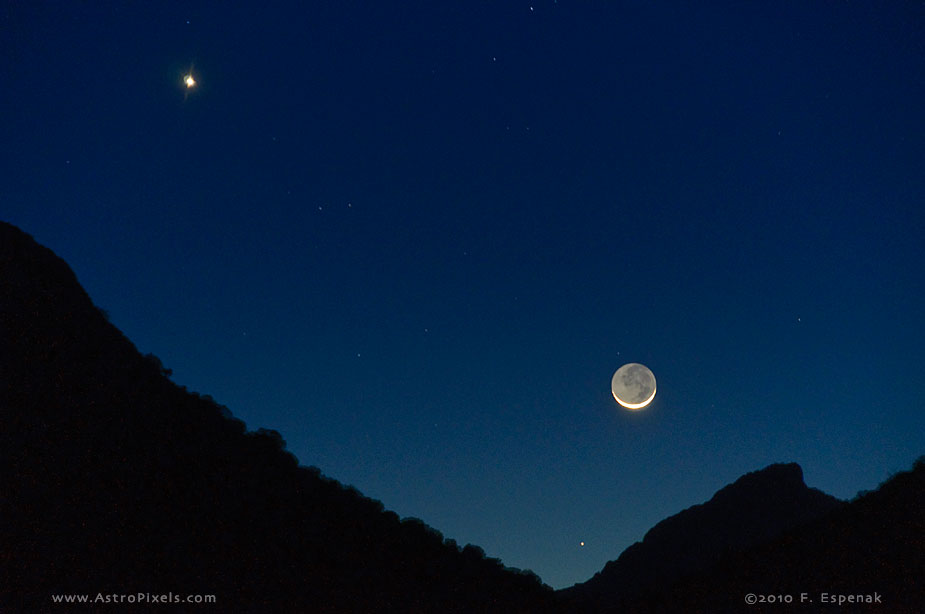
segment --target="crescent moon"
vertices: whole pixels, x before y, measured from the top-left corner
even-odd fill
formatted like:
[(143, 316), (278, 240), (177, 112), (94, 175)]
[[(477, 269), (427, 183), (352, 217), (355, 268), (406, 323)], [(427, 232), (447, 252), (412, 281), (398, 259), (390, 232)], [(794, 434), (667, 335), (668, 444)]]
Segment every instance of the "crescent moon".
[(612, 380), (612, 393), (616, 401), (622, 406), (631, 410), (640, 410), (649, 405), (656, 395), (656, 381), (653, 373), (644, 365), (637, 363), (628, 363), (619, 368), (614, 374)]

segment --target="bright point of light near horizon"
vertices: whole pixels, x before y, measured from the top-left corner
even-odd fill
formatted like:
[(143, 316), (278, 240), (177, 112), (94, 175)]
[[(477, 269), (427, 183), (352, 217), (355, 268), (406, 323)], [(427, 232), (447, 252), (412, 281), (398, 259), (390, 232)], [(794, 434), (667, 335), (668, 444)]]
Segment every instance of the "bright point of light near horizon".
[(632, 410), (641, 410), (651, 403), (656, 393), (656, 380), (651, 370), (639, 363), (628, 363), (619, 368), (614, 374), (612, 380), (612, 393), (616, 401), (625, 408)]

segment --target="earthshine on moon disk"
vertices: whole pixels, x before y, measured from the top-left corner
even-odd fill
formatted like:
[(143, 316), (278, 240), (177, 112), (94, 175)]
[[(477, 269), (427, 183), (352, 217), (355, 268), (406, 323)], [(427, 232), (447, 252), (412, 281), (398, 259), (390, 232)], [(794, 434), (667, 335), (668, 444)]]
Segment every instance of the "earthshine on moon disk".
[(656, 380), (651, 370), (639, 363), (628, 363), (619, 368), (614, 374), (612, 380), (612, 393), (616, 401), (625, 408), (632, 410), (641, 410), (651, 403), (656, 393)]

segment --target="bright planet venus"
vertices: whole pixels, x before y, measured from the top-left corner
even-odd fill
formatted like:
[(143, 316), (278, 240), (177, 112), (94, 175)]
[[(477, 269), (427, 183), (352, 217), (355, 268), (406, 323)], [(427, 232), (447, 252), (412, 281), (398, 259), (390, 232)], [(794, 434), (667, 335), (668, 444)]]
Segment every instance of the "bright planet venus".
[(641, 410), (650, 404), (656, 393), (656, 380), (651, 370), (639, 363), (629, 363), (620, 367), (614, 374), (612, 380), (612, 393), (616, 401), (625, 408), (632, 410)]

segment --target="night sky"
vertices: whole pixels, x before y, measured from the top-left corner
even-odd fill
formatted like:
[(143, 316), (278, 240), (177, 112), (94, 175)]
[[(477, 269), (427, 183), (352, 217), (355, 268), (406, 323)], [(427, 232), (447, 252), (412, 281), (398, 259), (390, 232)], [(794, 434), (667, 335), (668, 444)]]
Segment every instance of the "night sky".
[[(460, 543), (475, 543), (508, 565), (533, 570), (556, 589), (586, 579), (663, 518), (704, 500), (739, 476), (774, 462), (799, 462), (809, 485), (846, 499), (909, 466), (925, 449), (925, 12), (922, 2), (373, 2), (147, 3), (17, 2), (0, 9), (0, 218), (17, 225), (67, 260), (92, 298), (143, 353), (157, 354), (179, 384), (217, 399), (252, 428), (276, 428), (298, 459), (382, 502), (401, 516), (416, 516)], [(627, 361), (646, 364), (658, 379), (658, 395), (645, 411), (627, 412), (610, 395), (611, 374)], [(190, 68), (199, 85), (187, 92), (181, 80)]]

